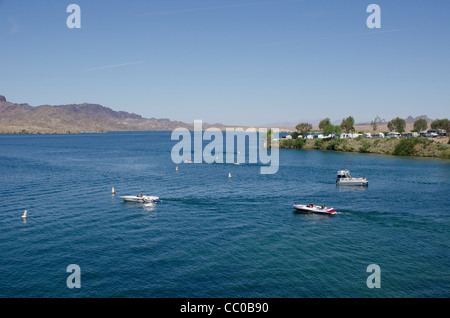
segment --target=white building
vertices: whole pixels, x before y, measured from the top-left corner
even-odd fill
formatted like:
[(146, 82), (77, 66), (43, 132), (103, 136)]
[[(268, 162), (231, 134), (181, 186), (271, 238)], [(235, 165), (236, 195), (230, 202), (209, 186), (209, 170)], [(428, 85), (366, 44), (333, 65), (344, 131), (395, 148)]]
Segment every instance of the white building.
[(339, 135), (339, 138), (343, 139), (347, 139), (352, 138), (351, 135), (352, 134), (342, 133)]
[(401, 134), (397, 132), (390, 132), (387, 134), (387, 138), (391, 137), (400, 138)]

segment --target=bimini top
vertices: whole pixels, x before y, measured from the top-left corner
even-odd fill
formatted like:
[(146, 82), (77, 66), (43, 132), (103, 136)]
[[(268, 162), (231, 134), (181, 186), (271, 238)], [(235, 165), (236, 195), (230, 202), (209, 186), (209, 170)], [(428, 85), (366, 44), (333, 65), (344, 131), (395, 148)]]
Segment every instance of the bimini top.
[(337, 173), (338, 176), (350, 177), (350, 174), (348, 170), (339, 170)]

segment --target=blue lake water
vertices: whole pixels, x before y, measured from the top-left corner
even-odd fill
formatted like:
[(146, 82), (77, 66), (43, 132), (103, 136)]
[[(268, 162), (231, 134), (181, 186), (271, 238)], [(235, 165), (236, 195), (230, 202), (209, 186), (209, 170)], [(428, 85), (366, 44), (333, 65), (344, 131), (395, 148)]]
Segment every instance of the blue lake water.
[[(261, 176), (259, 164), (178, 164), (178, 173), (171, 159), (171, 149), (177, 141), (171, 141), (169, 132), (117, 132), (104, 134), (54, 135), (0, 135), (0, 297), (362, 297), (450, 297), (449, 250), (450, 202), (449, 198), (450, 162), (434, 159), (414, 159), (375, 155), (299, 150), (280, 150), (280, 166), (277, 174)], [(348, 168), (354, 176), (366, 176), (369, 181), (368, 188), (344, 188), (335, 185), (336, 171)], [(294, 213), (292, 207), (294, 202), (325, 204), (336, 208), (339, 213), (333, 216)], [(139, 194), (158, 195), (163, 201), (156, 204), (124, 203), (118, 196)], [(81, 269), (81, 288), (67, 288), (68, 264), (78, 264)], [(366, 282), (370, 273), (365, 271), (370, 264), (380, 265), (381, 288), (368, 288)], [(29, 211), (26, 223), (20, 218), (24, 210)], [(114, 196), (110, 194), (112, 186), (117, 191)]]

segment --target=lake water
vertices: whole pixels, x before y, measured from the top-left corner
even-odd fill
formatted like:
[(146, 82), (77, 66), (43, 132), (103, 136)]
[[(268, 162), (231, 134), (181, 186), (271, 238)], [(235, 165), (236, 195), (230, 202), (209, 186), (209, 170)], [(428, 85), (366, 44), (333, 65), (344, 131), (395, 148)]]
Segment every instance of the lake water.
[[(375, 155), (299, 150), (280, 150), (280, 166), (277, 174), (261, 176), (259, 164), (178, 164), (178, 173), (170, 155), (175, 141), (171, 141), (169, 132), (117, 132), (104, 134), (54, 135), (1, 135), (0, 143), (0, 297), (281, 297), (285, 298), (316, 297), (450, 297), (449, 250), (450, 202), (449, 198), (450, 162), (433, 159), (414, 159)], [(336, 171), (348, 168), (354, 176), (366, 176), (369, 181), (368, 188), (344, 188), (335, 185)], [(292, 207), (295, 202), (325, 204), (336, 208), (339, 213), (333, 216), (294, 213)], [(158, 195), (163, 201), (156, 204), (124, 203), (118, 196), (139, 194)], [(81, 288), (67, 288), (68, 264), (77, 264), (81, 269)], [(381, 268), (381, 288), (368, 288), (366, 281), (370, 274), (366, 270), (371, 263)], [(20, 218), (24, 210), (29, 211), (26, 223)], [(117, 194), (110, 195), (113, 186)]]

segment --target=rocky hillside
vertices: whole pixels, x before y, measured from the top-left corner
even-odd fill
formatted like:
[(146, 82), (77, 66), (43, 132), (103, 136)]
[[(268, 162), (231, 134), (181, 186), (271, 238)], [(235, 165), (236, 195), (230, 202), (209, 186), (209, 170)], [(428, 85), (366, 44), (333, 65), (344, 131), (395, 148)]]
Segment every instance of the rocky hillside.
[(405, 122), (408, 124), (413, 124), (419, 119), (424, 119), (429, 123), (430, 123), (434, 120), (429, 118), (425, 115), (415, 117), (409, 116), (406, 119), (405, 117)]
[[(124, 131), (165, 130), (172, 130), (178, 127), (185, 127), (192, 130), (192, 124), (176, 121), (171, 121), (168, 119), (144, 118), (139, 115), (122, 111), (115, 111), (102, 105), (86, 103), (54, 106), (46, 105), (34, 107), (27, 104), (18, 104), (7, 101), (5, 97), (0, 94), (0, 133), (68, 133), (91, 132)], [(206, 128), (210, 125), (204, 124), (203, 127)], [(216, 124), (214, 126), (220, 128), (220, 125)]]

